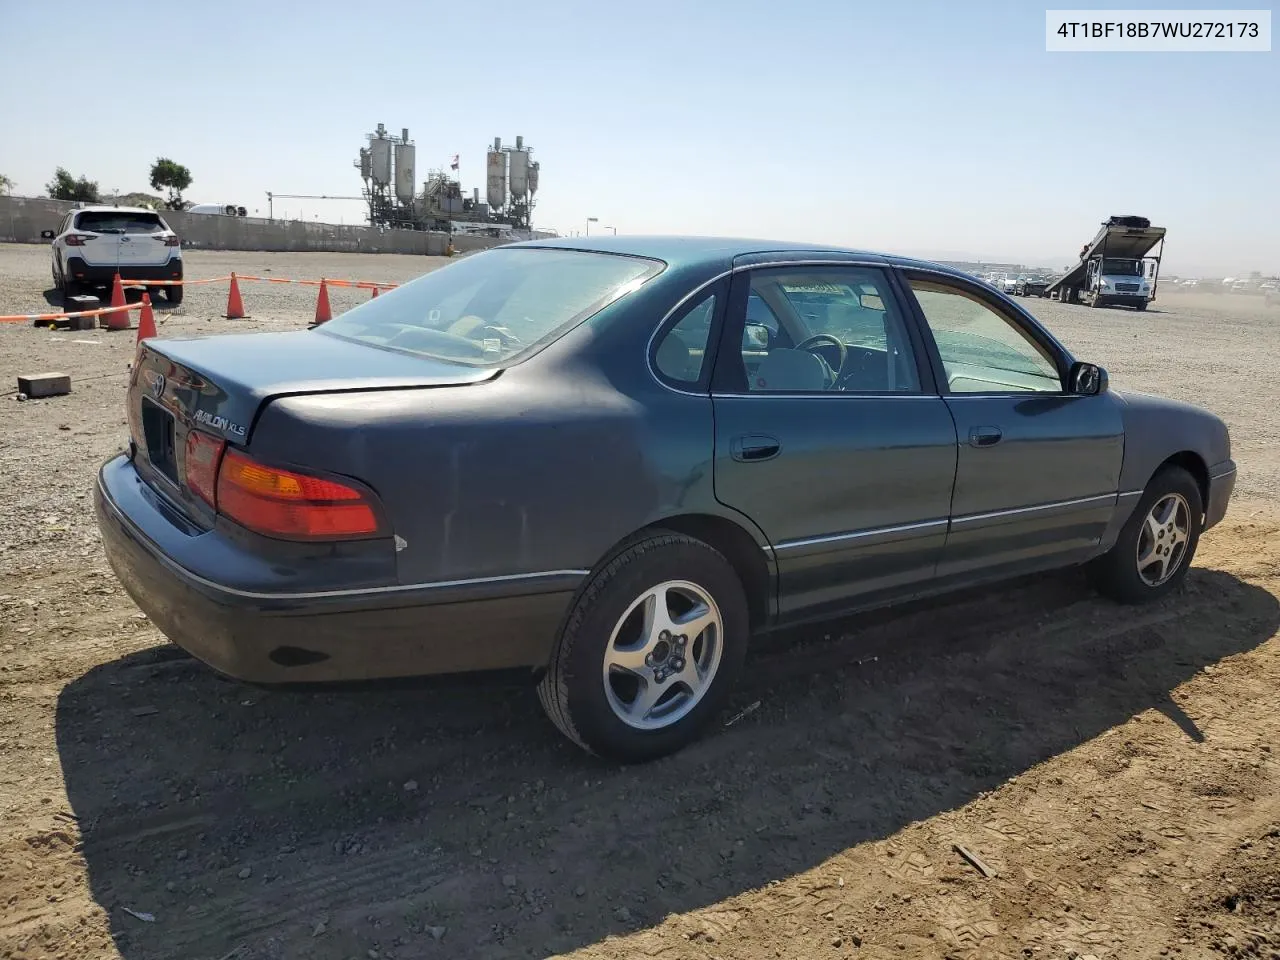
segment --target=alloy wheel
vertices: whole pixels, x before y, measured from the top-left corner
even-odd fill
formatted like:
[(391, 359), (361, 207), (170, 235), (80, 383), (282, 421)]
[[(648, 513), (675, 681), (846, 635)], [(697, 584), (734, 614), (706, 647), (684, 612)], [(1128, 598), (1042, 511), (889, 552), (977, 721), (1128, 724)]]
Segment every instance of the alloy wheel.
[(654, 730), (667, 728), (687, 716), (702, 699), (714, 681), (723, 653), (723, 619), (715, 600), (705, 589), (689, 581), (665, 581), (651, 588), (634, 600), (616, 623), (606, 648), (603, 665), (603, 680), (607, 700), (617, 718), (635, 729)]
[(1187, 501), (1180, 493), (1169, 493), (1158, 499), (1152, 506), (1146, 517), (1138, 538), (1136, 553), (1137, 568), (1140, 578), (1148, 587), (1157, 587), (1169, 580), (1178, 570), (1185, 556), (1191, 530), (1191, 516)]

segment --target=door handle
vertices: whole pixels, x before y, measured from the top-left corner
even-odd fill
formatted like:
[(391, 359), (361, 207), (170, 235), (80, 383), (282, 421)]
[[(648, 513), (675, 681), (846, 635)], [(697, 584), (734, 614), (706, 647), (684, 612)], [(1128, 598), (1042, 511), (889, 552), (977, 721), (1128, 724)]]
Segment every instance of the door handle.
[(999, 443), (1002, 438), (1002, 432), (998, 427), (990, 426), (971, 427), (969, 434), (969, 444), (974, 447), (988, 447)]
[(734, 460), (742, 462), (757, 462), (771, 459), (780, 453), (781, 445), (776, 438), (765, 435), (746, 435), (735, 437), (731, 442), (731, 454)]

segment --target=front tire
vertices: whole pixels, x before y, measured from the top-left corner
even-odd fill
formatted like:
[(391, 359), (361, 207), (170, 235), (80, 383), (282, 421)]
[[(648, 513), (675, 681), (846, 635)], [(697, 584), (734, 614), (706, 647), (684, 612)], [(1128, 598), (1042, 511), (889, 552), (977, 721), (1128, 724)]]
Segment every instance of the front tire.
[(606, 759), (629, 763), (651, 760), (677, 751), (692, 742), (721, 708), (741, 668), (746, 651), (749, 623), (746, 595), (735, 571), (723, 555), (702, 541), (674, 533), (657, 533), (626, 546), (593, 574), (575, 602), (538, 689), (543, 708), (558, 730), (586, 751)]
[(1194, 557), (1203, 523), (1203, 504), (1199, 486), (1189, 472), (1179, 466), (1169, 465), (1157, 471), (1112, 548), (1094, 562), (1091, 572), (1095, 585), (1103, 594), (1119, 602), (1130, 604), (1143, 603), (1160, 599), (1177, 588), (1185, 578)]

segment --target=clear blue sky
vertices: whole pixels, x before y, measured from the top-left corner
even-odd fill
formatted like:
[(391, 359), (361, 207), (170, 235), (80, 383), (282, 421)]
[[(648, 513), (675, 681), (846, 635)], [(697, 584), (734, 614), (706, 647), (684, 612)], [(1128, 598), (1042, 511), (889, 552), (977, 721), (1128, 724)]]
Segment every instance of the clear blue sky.
[[(732, 234), (832, 242), (938, 257), (978, 255), (1063, 265), (1108, 214), (1138, 213), (1168, 227), (1167, 272), (1280, 271), (1280, 54), (1049, 54), (1044, 51), (1044, 5), (1026, 2), (853, 3), (848, 0), (693, 0), (443, 3), (128, 2), (120, 0), (66, 17), (30, 0), (0, 0), (0, 28), (8, 39), (0, 104), (0, 171), (16, 180), (16, 194), (38, 195), (59, 163), (111, 190), (146, 190), (149, 163), (162, 154), (190, 166), (195, 180), (187, 199), (233, 201), (266, 212), (265, 193), (358, 194), (360, 182), (351, 162), (378, 121), (416, 139), (419, 177), (460, 152), (463, 187), (483, 186), (485, 144), (522, 134), (542, 166), (535, 225), (568, 233), (592, 215), (626, 233)], [(352, 222), (360, 218), (359, 205), (277, 200), (276, 212)]]

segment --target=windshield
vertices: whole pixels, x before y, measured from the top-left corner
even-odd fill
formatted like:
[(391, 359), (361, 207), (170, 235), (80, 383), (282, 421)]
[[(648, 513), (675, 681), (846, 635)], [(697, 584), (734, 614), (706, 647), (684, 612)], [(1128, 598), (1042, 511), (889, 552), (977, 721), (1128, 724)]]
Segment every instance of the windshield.
[(323, 325), (323, 332), (354, 341), (434, 358), (480, 366), (500, 364), (533, 351), (639, 286), (662, 269), (661, 262), (636, 257), (549, 248), (498, 248), (459, 260), (356, 307)]
[(100, 233), (131, 234), (148, 234), (166, 229), (160, 217), (153, 213), (142, 213), (107, 211), (96, 212), (79, 213), (76, 221), (77, 229)]
[(1110, 276), (1142, 276), (1139, 262), (1130, 260), (1114, 259), (1103, 259), (1103, 275)]

